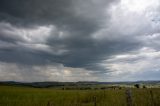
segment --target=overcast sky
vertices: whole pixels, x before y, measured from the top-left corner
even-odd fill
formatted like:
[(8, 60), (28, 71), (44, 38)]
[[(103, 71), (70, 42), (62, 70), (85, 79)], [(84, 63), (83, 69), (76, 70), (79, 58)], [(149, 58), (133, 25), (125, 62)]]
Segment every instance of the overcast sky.
[(0, 80), (3, 81), (58, 81), (126, 81), (149, 80), (160, 80), (160, 0), (0, 0)]

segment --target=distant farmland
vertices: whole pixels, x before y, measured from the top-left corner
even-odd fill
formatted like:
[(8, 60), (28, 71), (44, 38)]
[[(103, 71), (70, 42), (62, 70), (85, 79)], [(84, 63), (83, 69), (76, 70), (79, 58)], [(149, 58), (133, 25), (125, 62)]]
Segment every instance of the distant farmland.
[(100, 89), (80, 90), (65, 90), (61, 88), (40, 88), (22, 87), (1, 85), (0, 88), (0, 106), (160, 106), (160, 88), (143, 88), (139, 89), (135, 88), (131, 88), (111, 89)]

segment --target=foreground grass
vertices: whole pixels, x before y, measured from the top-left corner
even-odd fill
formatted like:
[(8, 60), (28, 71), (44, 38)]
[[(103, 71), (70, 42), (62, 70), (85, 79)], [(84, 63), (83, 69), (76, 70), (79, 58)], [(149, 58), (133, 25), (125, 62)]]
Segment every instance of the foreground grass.
[[(113, 89), (107, 90), (60, 90), (54, 89), (34, 88), (20, 87), (6, 86), (0, 86), (0, 106), (127, 106), (126, 99), (126, 91), (125, 89), (117, 90), (111, 90)], [(132, 89), (132, 105), (137, 106), (160, 106), (160, 89), (155, 89), (151, 88), (153, 89)], [(152, 92), (152, 97), (151, 95)]]

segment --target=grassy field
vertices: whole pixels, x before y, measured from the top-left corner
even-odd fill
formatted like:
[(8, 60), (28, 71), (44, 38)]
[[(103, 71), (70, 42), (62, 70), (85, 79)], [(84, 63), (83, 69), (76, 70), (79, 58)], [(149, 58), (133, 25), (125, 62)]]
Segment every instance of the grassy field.
[[(101, 90), (60, 90), (52, 88), (34, 88), (24, 87), (4, 86), (0, 86), (0, 106), (127, 106), (128, 101), (128, 94), (126, 93), (126, 89), (119, 89), (113, 90), (115, 89)], [(160, 89), (158, 88), (149, 88), (147, 89), (130, 89), (130, 94), (129, 96), (132, 98), (129, 98), (130, 105), (135, 106), (160, 106)]]

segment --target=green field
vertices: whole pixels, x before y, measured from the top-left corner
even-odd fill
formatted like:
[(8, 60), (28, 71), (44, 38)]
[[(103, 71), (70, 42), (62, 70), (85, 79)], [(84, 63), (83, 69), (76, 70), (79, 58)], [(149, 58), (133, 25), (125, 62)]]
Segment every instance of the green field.
[[(36, 88), (24, 87), (4, 86), (0, 86), (0, 106), (127, 106), (127, 100), (126, 89), (115, 89), (117, 90), (112, 89), (104, 90), (63, 90), (52, 88)], [(160, 106), (160, 89), (158, 88), (138, 89), (133, 89), (132, 87), (131, 92), (131, 98), (132, 106)]]

